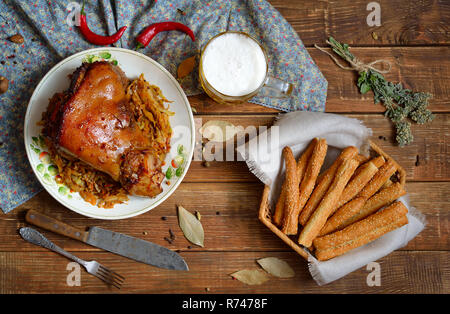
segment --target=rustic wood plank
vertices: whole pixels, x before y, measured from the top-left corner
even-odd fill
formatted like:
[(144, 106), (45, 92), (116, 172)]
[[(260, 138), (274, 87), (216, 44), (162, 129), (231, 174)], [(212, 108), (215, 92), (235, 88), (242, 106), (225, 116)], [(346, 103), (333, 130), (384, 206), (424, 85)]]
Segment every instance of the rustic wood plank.
[(307, 47), (316, 44), (323, 44), (330, 35), (349, 44), (362, 46), (419, 45), (444, 45), (450, 43), (448, 19), (450, 15), (450, 6), (448, 2), (435, 0), (422, 1), (382, 0), (376, 2), (380, 4), (381, 12), (381, 26), (368, 26), (366, 19), (371, 11), (367, 10), (368, 1), (360, 0), (311, 1), (285, 0), (268, 0), (283, 16), (292, 26)]
[[(413, 124), (412, 128), (415, 140), (412, 144), (401, 148), (395, 144), (393, 139), (394, 133), (391, 122), (381, 114), (373, 115), (363, 115), (347, 114), (346, 116), (359, 119), (368, 127), (373, 130), (373, 140), (405, 168), (408, 181), (450, 181), (450, 160), (448, 156), (449, 144), (450, 114), (437, 114), (435, 118), (431, 123), (424, 125)], [(190, 167), (185, 180), (189, 182), (234, 181), (254, 181), (258, 179), (250, 174), (245, 163), (234, 161), (226, 162), (212, 161), (209, 168), (203, 166), (201, 162), (195, 160)], [(231, 122), (236, 126), (241, 126), (245, 129), (249, 126), (270, 126), (275, 119), (276, 115), (243, 116), (239, 115), (200, 115), (196, 117), (199, 123), (204, 123), (210, 120), (223, 120)]]
[(406, 170), (407, 176), (407, 180), (414, 181), (449, 181), (450, 175), (450, 159), (448, 158), (449, 146), (450, 115), (446, 114), (438, 114), (434, 121), (426, 125), (422, 125), (412, 124), (412, 130), (414, 137), (414, 142), (408, 146), (400, 147), (393, 143), (394, 132), (390, 121), (384, 117), (364, 115), (365, 116), (355, 115), (347, 115), (359, 119), (363, 121), (365, 125), (373, 130), (373, 135), (372, 139), (387, 153), (393, 158), (399, 162), (402, 167)]
[[(450, 47), (394, 47), (390, 48), (372, 47), (368, 48), (353, 48), (352, 52), (364, 62), (369, 62), (379, 59), (388, 60), (392, 66), (391, 72), (385, 75), (386, 79), (395, 82), (402, 82), (404, 86), (414, 91), (428, 92), (434, 95), (430, 102), (430, 109), (434, 112), (449, 112), (450, 91), (447, 86), (450, 79)], [(356, 72), (343, 70), (338, 67), (326, 54), (314, 48), (308, 48), (308, 51), (328, 81), (326, 112), (339, 113), (379, 113), (384, 112), (384, 107), (380, 104), (374, 104), (372, 91), (364, 95), (359, 93), (356, 82), (358, 76)], [(277, 110), (250, 103), (236, 105), (218, 104), (204, 94), (197, 96), (189, 97), (189, 101), (198, 114), (261, 114), (278, 112)]]
[[(259, 183), (182, 183), (174, 194), (161, 205), (149, 212), (133, 218), (115, 221), (105, 221), (85, 218), (63, 207), (46, 192), (41, 193), (11, 213), (0, 217), (0, 251), (31, 251), (39, 249), (23, 241), (16, 231), (25, 224), (24, 216), (27, 209), (35, 209), (75, 226), (82, 227), (93, 225), (124, 233), (163, 245), (175, 250), (200, 251), (240, 251), (244, 250), (255, 251), (289, 251), (291, 250), (258, 220), (258, 211), (263, 185)], [(407, 188), (411, 203), (426, 216), (427, 224), (425, 230), (409, 243), (405, 250), (445, 250), (449, 248), (449, 232), (448, 223), (450, 216), (448, 209), (448, 196), (450, 192), (450, 183), (408, 183)], [(182, 205), (192, 212), (199, 211), (202, 216), (201, 220), (205, 231), (205, 247), (201, 248), (191, 244), (185, 239), (178, 225), (176, 210), (176, 205)], [(49, 238), (68, 250), (89, 251), (98, 249), (47, 231), (43, 231)], [(164, 238), (169, 236), (169, 228), (175, 234), (176, 240), (169, 244)]]
[[(81, 258), (97, 260), (126, 278), (121, 290), (109, 287), (98, 279), (81, 270), (80, 286), (68, 286), (67, 277), (73, 269), (66, 270), (69, 260), (44, 249), (37, 252), (0, 252), (0, 293), (52, 293), (56, 292), (61, 293), (188, 293), (262, 293), (435, 293), (447, 293), (449, 285), (449, 268), (450, 252), (396, 252), (379, 260), (381, 276), (381, 285), (372, 287), (367, 286), (367, 276), (371, 272), (364, 267), (328, 285), (318, 286), (311, 277), (307, 269), (307, 262), (292, 252), (184, 252), (181, 253), (189, 265), (189, 272), (163, 270), (108, 253), (98, 252), (80, 252), (76, 254)], [(295, 277), (287, 279), (272, 277), (261, 286), (248, 286), (229, 276), (233, 272), (247, 268), (258, 268), (255, 259), (272, 256), (286, 261), (295, 270)]]
[[(109, 293), (113, 292), (134, 293), (394, 293), (449, 293), (449, 226), (448, 196), (450, 191), (450, 160), (448, 156), (449, 113), (450, 47), (449, 25), (450, 3), (436, 0), (419, 1), (381, 0), (382, 27), (368, 27), (366, 21), (368, 1), (325, 1), (269, 0), (291, 24), (308, 47), (308, 51), (323, 72), (329, 83), (326, 112), (344, 113), (361, 120), (374, 131), (373, 139), (406, 169), (408, 181), (407, 186), (412, 204), (424, 213), (428, 222), (426, 229), (405, 247), (380, 260), (382, 277), (380, 287), (367, 287), (366, 280), (369, 271), (363, 268), (327, 286), (318, 287), (308, 274), (306, 262), (293, 252), (257, 220), (257, 210), (263, 186), (248, 170), (244, 162), (213, 162), (205, 168), (200, 161), (194, 161), (184, 181), (173, 195), (159, 207), (138, 217), (117, 221), (102, 221), (83, 217), (66, 209), (44, 192), (7, 215), (0, 215), (0, 293)], [(125, 288), (120, 291), (107, 287), (100, 281), (82, 271), (81, 287), (69, 287), (66, 282), (68, 260), (56, 254), (24, 242), (17, 233), (18, 228), (24, 225), (24, 212), (31, 208), (43, 211), (76, 226), (97, 225), (155, 242), (180, 252), (190, 266), (190, 272), (176, 272), (158, 269), (43, 231), (53, 241), (83, 258), (98, 260), (126, 277)], [(364, 61), (386, 59), (393, 64), (392, 70), (385, 78), (394, 81), (400, 81), (413, 90), (430, 92), (434, 94), (430, 108), (438, 114), (432, 124), (413, 127), (415, 142), (408, 147), (400, 148), (393, 145), (391, 124), (380, 113), (384, 111), (382, 106), (373, 104), (371, 93), (360, 95), (355, 85), (356, 73), (339, 69), (326, 55), (311, 46), (316, 43), (325, 46), (325, 39), (330, 35), (355, 47), (351, 50)], [(230, 105), (216, 104), (204, 95), (190, 97), (191, 104), (198, 112), (197, 118), (226, 120), (241, 126), (270, 126), (278, 111), (254, 104)], [(272, 279), (260, 286), (247, 286), (230, 278), (229, 273), (245, 268), (258, 268), (255, 259), (274, 255), (287, 261), (296, 271), (295, 279)], [(206, 233), (205, 248), (195, 247), (184, 238), (177, 224), (176, 204), (183, 204), (188, 210), (201, 212)], [(169, 235), (169, 227), (177, 237), (171, 245), (163, 239)], [(393, 47), (404, 44), (410, 47)]]
[[(389, 61), (392, 67), (390, 72), (384, 75), (386, 79), (395, 83), (400, 82), (407, 88), (419, 92), (428, 92), (434, 95), (430, 102), (430, 109), (436, 112), (448, 112), (450, 93), (448, 89), (448, 82), (450, 78), (450, 59), (446, 56), (450, 56), (450, 47), (399, 48), (364, 48), (352, 49), (352, 53), (364, 62), (369, 62), (380, 59)], [(385, 112), (384, 108), (381, 104), (375, 105), (373, 101), (373, 93), (369, 92), (363, 95), (359, 93), (356, 83), (358, 76), (357, 72), (343, 70), (337, 67), (327, 54), (315, 49), (310, 51), (311, 55), (328, 81), (327, 111), (332, 112)]]

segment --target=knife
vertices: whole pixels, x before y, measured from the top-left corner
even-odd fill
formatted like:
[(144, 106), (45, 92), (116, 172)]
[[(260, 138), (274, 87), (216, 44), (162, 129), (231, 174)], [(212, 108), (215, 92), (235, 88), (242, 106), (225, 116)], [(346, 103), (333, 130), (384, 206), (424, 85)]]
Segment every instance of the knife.
[(140, 262), (162, 268), (177, 270), (188, 270), (188, 266), (184, 260), (180, 255), (173, 251), (157, 244), (119, 233), (97, 227), (89, 227), (87, 231), (74, 227), (31, 209), (26, 214), (25, 220), (29, 223), (50, 231), (54, 232), (102, 249), (134, 260)]

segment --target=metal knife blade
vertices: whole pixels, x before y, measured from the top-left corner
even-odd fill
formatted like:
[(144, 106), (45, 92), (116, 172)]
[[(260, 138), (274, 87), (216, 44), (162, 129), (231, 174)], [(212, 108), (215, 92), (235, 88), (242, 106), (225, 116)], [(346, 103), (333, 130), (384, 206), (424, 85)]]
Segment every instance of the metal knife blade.
[(173, 251), (157, 244), (119, 233), (97, 227), (90, 227), (88, 231), (88, 236), (85, 242), (91, 245), (108, 251), (134, 260), (158, 267), (162, 268), (178, 270), (189, 270), (188, 266), (184, 260), (180, 255)]

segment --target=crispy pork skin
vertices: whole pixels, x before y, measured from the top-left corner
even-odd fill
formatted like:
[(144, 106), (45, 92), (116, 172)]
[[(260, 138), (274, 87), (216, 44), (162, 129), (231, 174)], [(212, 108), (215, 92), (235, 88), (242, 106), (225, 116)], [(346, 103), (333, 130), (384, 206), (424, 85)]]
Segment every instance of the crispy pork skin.
[(108, 174), (116, 181), (120, 182), (130, 194), (153, 197), (161, 192), (161, 183), (164, 177), (161, 169), (162, 163), (155, 155), (151, 141), (139, 128), (135, 122), (126, 100), (126, 89), (128, 85), (128, 80), (120, 68), (108, 62), (95, 62), (91, 64), (84, 64), (73, 73), (70, 88), (64, 94), (59, 94), (58, 101), (52, 102), (47, 111), (43, 133), (51, 141), (54, 146), (65, 154), (79, 159), (97, 169)]

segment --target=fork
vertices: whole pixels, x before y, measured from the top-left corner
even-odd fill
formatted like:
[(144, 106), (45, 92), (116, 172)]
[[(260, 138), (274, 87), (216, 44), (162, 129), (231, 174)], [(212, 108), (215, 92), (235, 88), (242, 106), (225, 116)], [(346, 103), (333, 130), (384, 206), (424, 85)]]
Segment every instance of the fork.
[(44, 247), (60, 254), (82, 265), (86, 270), (90, 274), (94, 275), (108, 284), (112, 285), (120, 290), (120, 288), (125, 278), (113, 271), (103, 266), (96, 261), (85, 261), (75, 256), (59, 247), (49, 240), (35, 229), (27, 227), (24, 227), (19, 230), (20, 235), (27, 241), (36, 245)]

